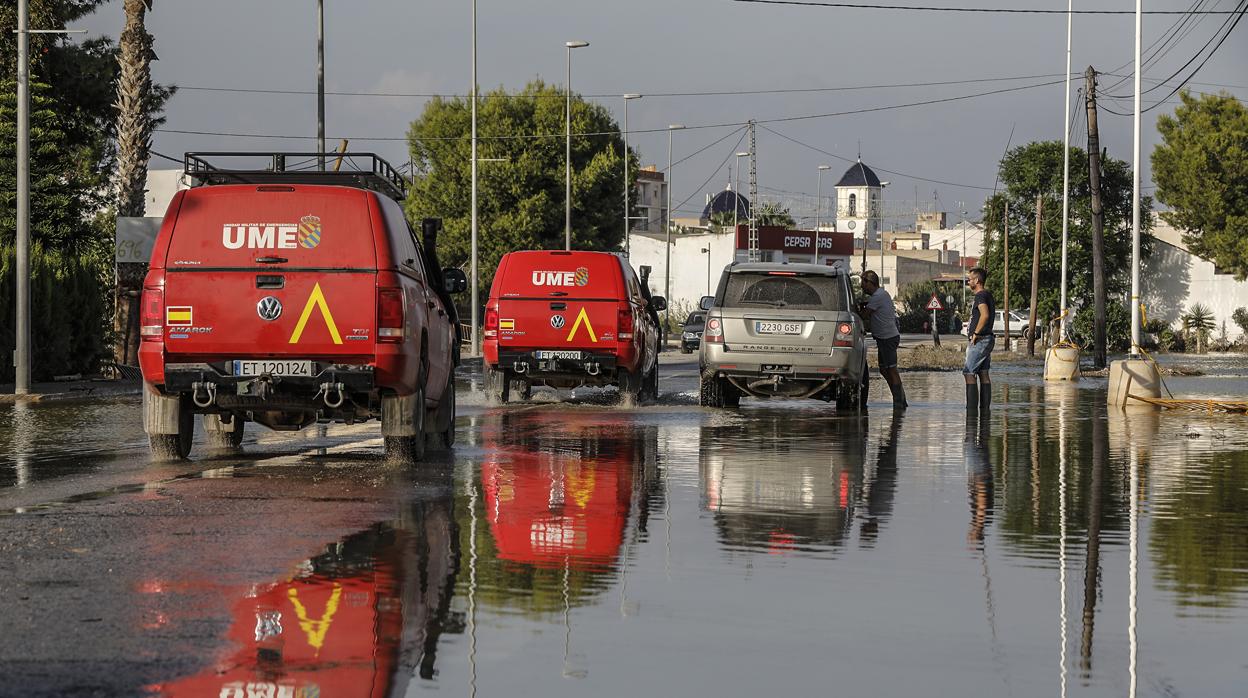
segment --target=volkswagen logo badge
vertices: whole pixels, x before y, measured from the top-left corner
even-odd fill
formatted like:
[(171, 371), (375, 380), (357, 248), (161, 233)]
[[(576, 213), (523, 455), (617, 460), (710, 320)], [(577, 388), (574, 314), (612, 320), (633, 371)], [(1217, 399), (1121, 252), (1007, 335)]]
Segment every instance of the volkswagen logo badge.
[(282, 312), (282, 306), (279, 300), (271, 295), (260, 300), (257, 304), (257, 312), (260, 318), (269, 321), (275, 320), (281, 316)]
[(555, 315), (551, 317), (550, 323), (553, 329), (560, 329), (565, 326), (566, 320), (562, 315)]

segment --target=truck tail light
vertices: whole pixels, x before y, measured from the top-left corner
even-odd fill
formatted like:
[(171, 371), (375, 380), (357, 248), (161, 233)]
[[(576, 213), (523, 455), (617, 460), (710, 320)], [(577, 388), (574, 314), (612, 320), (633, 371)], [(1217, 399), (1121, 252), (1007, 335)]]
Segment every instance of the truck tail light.
[(634, 319), (633, 312), (631, 307), (623, 307), (618, 310), (617, 317), (617, 336), (619, 340), (632, 339), (634, 331)]
[(377, 309), (378, 325), (378, 342), (401, 342), (405, 333), (403, 292), (401, 288), (379, 288), (378, 293)]
[(163, 294), (163, 274), (150, 273), (145, 282), (140, 301), (140, 335), (142, 341), (160, 341), (163, 335), (163, 320), (162, 316), (164, 303)]
[(836, 347), (853, 347), (853, 327), (851, 323), (847, 322), (840, 322), (837, 326), (833, 346)]
[(487, 306), (484, 319), (484, 331), (483, 336), (487, 338), (494, 338), (498, 336), (499, 324), (499, 313), (496, 306)]
[(703, 335), (703, 341), (710, 343), (723, 343), (723, 333), (722, 320), (717, 317), (707, 319)]

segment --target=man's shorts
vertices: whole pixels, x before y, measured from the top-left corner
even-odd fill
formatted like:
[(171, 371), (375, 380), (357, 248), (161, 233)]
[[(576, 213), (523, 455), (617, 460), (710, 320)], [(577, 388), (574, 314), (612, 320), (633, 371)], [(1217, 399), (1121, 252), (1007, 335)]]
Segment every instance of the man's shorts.
[(878, 362), (878, 366), (880, 370), (891, 368), (896, 368), (898, 364), (898, 350), (900, 342), (900, 335), (892, 337), (876, 339)]
[(976, 342), (968, 345), (963, 373), (967, 375), (982, 373), (991, 370), (991, 356), (995, 343), (995, 336), (989, 335)]

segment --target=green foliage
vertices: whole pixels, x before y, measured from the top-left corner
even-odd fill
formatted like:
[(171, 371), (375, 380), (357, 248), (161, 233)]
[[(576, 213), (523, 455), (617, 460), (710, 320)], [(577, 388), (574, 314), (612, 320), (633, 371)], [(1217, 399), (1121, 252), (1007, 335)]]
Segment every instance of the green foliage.
[(774, 202), (767, 202), (760, 205), (757, 215), (757, 224), (761, 226), (776, 226), (790, 228), (795, 225), (795, 221), (788, 208), (783, 208), (778, 204)]
[(1235, 310), (1232, 314), (1232, 319), (1244, 334), (1246, 339), (1248, 339), (1248, 308), (1240, 307)]
[(1151, 159), (1158, 200), (1170, 207), (1161, 217), (1183, 232), (1184, 241), (1192, 252), (1213, 261), (1223, 271), (1234, 274), (1239, 281), (1248, 277), (1248, 186), (1248, 110), (1239, 99), (1225, 93), (1195, 97), (1184, 90), (1174, 116), (1162, 115), (1156, 124), (1163, 140), (1155, 148)]
[[(1106, 339), (1107, 349), (1111, 351), (1120, 351), (1128, 349), (1130, 345), (1130, 315), (1124, 306), (1117, 302), (1111, 301), (1106, 303)], [(1094, 336), (1093, 331), (1094, 314), (1090, 304), (1079, 312), (1070, 324), (1069, 331), (1073, 340), (1083, 347), (1090, 347)]]
[[(109, 307), (108, 291), (99, 270), (108, 266), (108, 260), (92, 256), (81, 258), (34, 243), (31, 248), (32, 372), (35, 380), (46, 380), (55, 375), (95, 372), (102, 357), (108, 354), (108, 327), (106, 323)], [(4, 245), (0, 250), (0, 377), (11, 382), (14, 376), (12, 357), (15, 340), (15, 249)]]
[[(491, 138), (515, 134), (563, 134), (565, 129), (565, 94), (558, 88), (536, 80), (512, 97), (500, 90), (483, 95), (478, 107), (479, 158), (504, 158), (498, 162), (482, 162), (478, 164), (479, 260), (483, 289), (488, 289), (500, 257), (511, 250), (564, 248), (565, 138)], [(445, 223), (437, 254), (446, 266), (467, 267), (470, 259), (471, 176), (470, 103), (467, 99), (432, 99), (409, 129), (409, 148), (417, 172), (405, 206), (408, 218), (441, 217)], [(574, 95), (572, 102), (572, 133), (610, 134), (572, 137), (572, 248), (586, 250), (617, 250), (623, 237), (623, 141), (608, 110)], [(630, 178), (637, 170), (635, 157), (631, 155)]]
[(1194, 343), (1197, 353), (1203, 353), (1209, 342), (1210, 337), (1216, 326), (1215, 316), (1209, 307), (1200, 303), (1194, 303), (1181, 318), (1184, 334), (1189, 343)]
[[(1037, 196), (1043, 197), (1038, 315), (1045, 322), (1060, 313), (1063, 145), (1060, 141), (1032, 142), (1012, 149), (1000, 163), (999, 174), (1004, 190), (988, 198), (984, 206), (985, 244), (981, 264), (988, 272), (987, 286), (995, 294), (999, 308), (1004, 306), (1004, 280), (1003, 227), (1005, 204), (1009, 201), (1010, 265), (1010, 308), (1029, 308)], [(1103, 157), (1101, 183), (1104, 224), (1106, 295), (1111, 298), (1124, 294), (1130, 285), (1132, 177), (1128, 162)], [(1070, 148), (1070, 192), (1068, 234), (1068, 302), (1091, 320), (1093, 304), (1092, 271), (1091, 201), (1087, 155), (1082, 149)], [(1143, 197), (1142, 253), (1146, 258), (1151, 251), (1151, 198)]]
[[(940, 284), (929, 280), (908, 285), (901, 288), (895, 301), (902, 332), (909, 333), (922, 332), (925, 321), (930, 324), (932, 313), (924, 307), (929, 301), (933, 292), (937, 293), (943, 305), (945, 297), (952, 292), (950, 284)], [(946, 304), (946, 309), (936, 312), (939, 333), (950, 333), (952, 315), (958, 310), (954, 305)]]

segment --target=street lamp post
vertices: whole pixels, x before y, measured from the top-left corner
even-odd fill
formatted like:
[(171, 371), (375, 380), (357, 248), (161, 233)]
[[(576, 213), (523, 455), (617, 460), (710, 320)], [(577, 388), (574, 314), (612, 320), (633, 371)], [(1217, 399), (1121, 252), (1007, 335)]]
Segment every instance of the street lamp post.
[(586, 47), (590, 44), (586, 41), (575, 40), (565, 42), (567, 53), (566, 110), (565, 117), (566, 137), (565, 160), (565, 250), (571, 250), (571, 93), (571, 57), (573, 49)]
[(471, 227), (470, 235), (471, 251), (470, 273), (471, 289), (471, 348), (473, 356), (481, 356), (480, 342), (478, 244), (478, 134), (477, 127), (478, 105), (477, 50), (477, 1), (473, 0), (472, 7), (471, 128)]
[(630, 100), (642, 98), (641, 94), (625, 94), (621, 96), (624, 100), (624, 213), (624, 231), (625, 253), (627, 259), (631, 253), (631, 243), (630, 239), (631, 229), (630, 184), (629, 179), (629, 158), (630, 154), (629, 147), (628, 104)]
[[(325, 100), (324, 77), (324, 13), (323, 0), (318, 0), (317, 5), (318, 16), (317, 21), (317, 46), (318, 50), (317, 67), (317, 98), (318, 120), (317, 132), (318, 154), (318, 162), (319, 170), (324, 171), (326, 163), (325, 156), (326, 151), (325, 138)], [(475, 41), (475, 1), (474, 3), (474, 43)], [(475, 55), (475, 42), (474, 44), (474, 57)]]
[[(672, 135), (675, 130), (681, 130), (686, 127), (681, 124), (669, 124), (668, 129), (669, 136), (668, 151), (668, 162), (666, 174), (666, 186), (667, 194), (665, 224), (666, 244), (664, 294), (665, 300), (670, 298), (670, 271), (672, 223), (672, 211), (671, 207), (672, 195)], [(669, 309), (665, 310), (665, 326), (670, 323), (670, 299), (669, 302)]]
[(814, 235), (814, 250), (812, 258), (813, 263), (818, 264), (819, 252), (819, 235), (821, 223), (821, 210), (822, 196), (821, 179), (823, 171), (831, 169), (829, 165), (819, 165), (817, 168), (817, 187), (816, 210), (816, 217)]
[(701, 248), (701, 252), (707, 255), (707, 270), (706, 295), (710, 295), (712, 269), (711, 260), (711, 251), (710, 244), (708, 241), (708, 246), (704, 248)]

